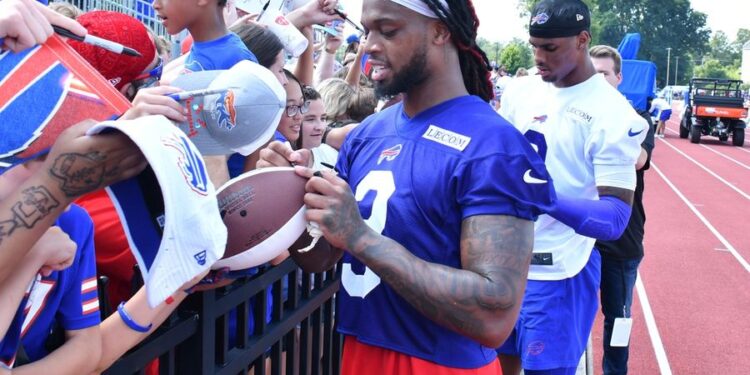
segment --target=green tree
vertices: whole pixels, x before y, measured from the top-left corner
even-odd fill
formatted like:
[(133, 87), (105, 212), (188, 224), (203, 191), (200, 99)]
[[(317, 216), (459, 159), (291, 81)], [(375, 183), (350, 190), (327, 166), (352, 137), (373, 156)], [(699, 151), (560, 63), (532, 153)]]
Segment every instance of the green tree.
[(741, 57), (741, 49), (734, 43), (730, 43), (729, 39), (723, 31), (717, 31), (712, 36), (709, 42), (709, 50), (706, 56), (707, 59), (717, 60), (726, 65), (739, 66), (739, 60)]
[(477, 44), (486, 54), (491, 63), (493, 61), (498, 62), (500, 57), (500, 53), (503, 49), (503, 45), (499, 42), (495, 41), (494, 42), (480, 37), (477, 40)]
[(737, 33), (734, 44), (737, 49), (741, 51), (744, 45), (749, 41), (750, 41), (750, 29), (740, 28)]
[(728, 79), (739, 79), (739, 70), (732, 66), (727, 66), (720, 61), (712, 58), (705, 60), (701, 65), (696, 67), (694, 73), (694, 77), (705, 78)]
[(520, 68), (531, 68), (533, 61), (531, 50), (527, 42), (515, 39), (504, 48), (502, 50), (499, 61), (500, 65), (504, 65), (508, 73), (512, 75)]

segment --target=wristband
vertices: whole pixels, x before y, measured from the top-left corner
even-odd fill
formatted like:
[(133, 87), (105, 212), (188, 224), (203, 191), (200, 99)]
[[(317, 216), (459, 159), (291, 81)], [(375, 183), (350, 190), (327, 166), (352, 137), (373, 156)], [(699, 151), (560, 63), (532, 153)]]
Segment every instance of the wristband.
[(324, 49), (326, 53), (331, 54), (335, 54), (337, 50), (335, 48), (333, 51), (329, 51), (329, 50), (330, 49), (326, 48)]
[(145, 333), (149, 332), (152, 327), (152, 323), (147, 326), (142, 326), (135, 322), (127, 313), (124, 308), (125, 303), (124, 301), (119, 304), (118, 308), (118, 312), (121, 318), (125, 324), (131, 329), (138, 332)]

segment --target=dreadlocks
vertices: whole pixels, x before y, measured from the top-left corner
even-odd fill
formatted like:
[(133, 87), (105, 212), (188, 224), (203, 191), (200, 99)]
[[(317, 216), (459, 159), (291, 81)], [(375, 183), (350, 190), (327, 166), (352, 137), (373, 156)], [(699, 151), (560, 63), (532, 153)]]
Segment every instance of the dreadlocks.
[(453, 41), (459, 50), (459, 60), (464, 82), (470, 94), (478, 96), (488, 102), (494, 95), (492, 84), (490, 80), (490, 66), (487, 56), (476, 43), (477, 30), (479, 22), (471, 0), (446, 0), (450, 9), (444, 9), (439, 0), (423, 0), (438, 17), (450, 29)]

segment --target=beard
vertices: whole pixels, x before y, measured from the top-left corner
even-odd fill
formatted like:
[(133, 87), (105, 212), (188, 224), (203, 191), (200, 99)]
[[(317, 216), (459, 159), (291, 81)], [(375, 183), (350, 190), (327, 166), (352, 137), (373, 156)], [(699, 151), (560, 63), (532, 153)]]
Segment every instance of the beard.
[(383, 81), (375, 82), (374, 86), (375, 92), (378, 97), (393, 96), (401, 93), (405, 93), (409, 90), (425, 81), (430, 75), (427, 68), (427, 53), (426, 48), (423, 44), (421, 48), (417, 49), (406, 66), (399, 71), (395, 72), (389, 83)]

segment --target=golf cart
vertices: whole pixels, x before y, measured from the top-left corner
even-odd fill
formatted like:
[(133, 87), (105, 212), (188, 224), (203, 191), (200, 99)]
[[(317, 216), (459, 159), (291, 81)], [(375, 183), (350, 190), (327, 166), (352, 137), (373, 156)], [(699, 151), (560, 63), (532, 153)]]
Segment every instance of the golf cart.
[(748, 110), (744, 105), (741, 88), (743, 82), (739, 80), (692, 78), (688, 88), (688, 95), (685, 99), (685, 108), (680, 127), (679, 134), (681, 138), (690, 138), (691, 143), (699, 143), (702, 135), (717, 136), (722, 143), (732, 137), (732, 145), (743, 147), (746, 124), (744, 120), (748, 115)]

